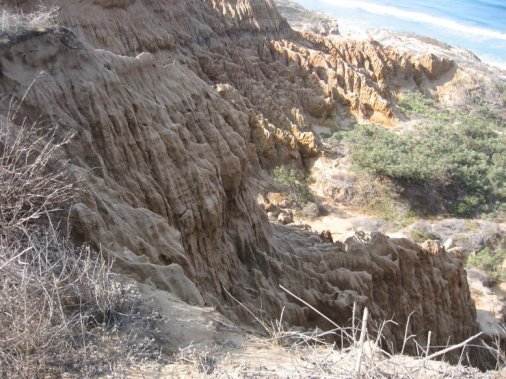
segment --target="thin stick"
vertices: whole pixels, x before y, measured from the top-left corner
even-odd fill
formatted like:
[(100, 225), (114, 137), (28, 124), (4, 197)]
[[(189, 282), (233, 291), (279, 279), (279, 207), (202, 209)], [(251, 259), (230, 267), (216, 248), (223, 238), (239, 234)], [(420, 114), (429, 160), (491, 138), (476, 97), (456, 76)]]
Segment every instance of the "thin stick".
[(481, 332), (477, 334), (458, 344), (454, 345), (425, 357), (422, 361), (424, 362), (432, 359), (441, 355), (443, 355), (449, 352), (454, 350), (465, 346), (470, 342), (483, 334), (483, 332)]
[(353, 305), (352, 316), (352, 327), (353, 339), (353, 343), (357, 342), (356, 341), (356, 336), (355, 321), (356, 307), (356, 303), (355, 301)]
[(19, 253), (2, 264), (2, 266), (0, 266), (0, 270), (1, 270), (7, 266), (12, 262), (16, 260), (26, 253), (27, 252), (33, 249), (33, 246), (30, 246)]
[(427, 345), (426, 350), (426, 354), (424, 355), (428, 356), (429, 354), (431, 339), (432, 331), (429, 331), (428, 334)]
[(268, 325), (257, 317), (254, 313), (238, 300), (225, 288), (222, 285), (222, 288), (226, 293), (229, 296), (235, 301), (244, 309), (268, 332), (272, 334), (272, 329), (268, 327)]
[[(287, 289), (281, 285), (279, 285), (279, 287), (291, 296), (293, 297), (302, 303), (307, 306), (333, 325), (339, 330), (343, 330), (342, 328), (333, 321), (318, 310), (314, 307), (296, 295), (291, 292)], [(344, 332), (346, 334), (347, 338), (351, 338), (351, 337), (348, 333)]]
[(359, 353), (357, 358), (355, 370), (357, 374), (357, 376), (360, 376), (363, 352), (363, 347), (365, 339), (367, 332), (368, 312), (368, 308), (366, 307), (365, 306), (362, 321), (362, 325), (359, 343)]
[(406, 345), (406, 344), (408, 341), (410, 339), (415, 336), (413, 334), (408, 337), (407, 335), (411, 317), (415, 311), (413, 311), (408, 315), (407, 322), (405, 328), (405, 330), (403, 344), (400, 355), (401, 354), (403, 356)]

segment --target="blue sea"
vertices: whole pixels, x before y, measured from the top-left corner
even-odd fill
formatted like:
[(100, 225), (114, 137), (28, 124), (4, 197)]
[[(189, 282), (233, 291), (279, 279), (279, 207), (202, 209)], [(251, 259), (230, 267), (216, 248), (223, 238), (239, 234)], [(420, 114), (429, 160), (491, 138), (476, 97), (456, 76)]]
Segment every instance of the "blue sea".
[(506, 0), (401, 0), (397, 1), (389, 0), (295, 0), (308, 9), (326, 12), (336, 17), (340, 24), (341, 33), (346, 34), (358, 29), (387, 29), (395, 31), (412, 32), (417, 34), (431, 37), (455, 46), (470, 50), (480, 57), (481, 61), (506, 69)]

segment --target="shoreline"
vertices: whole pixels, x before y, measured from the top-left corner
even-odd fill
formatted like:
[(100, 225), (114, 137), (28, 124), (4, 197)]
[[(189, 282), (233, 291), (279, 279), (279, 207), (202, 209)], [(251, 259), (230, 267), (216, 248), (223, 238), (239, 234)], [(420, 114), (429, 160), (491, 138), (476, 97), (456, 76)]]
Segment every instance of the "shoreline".
[[(498, 60), (498, 58), (461, 45), (453, 41), (448, 41), (444, 38), (434, 37), (427, 33), (408, 30), (397, 30), (391, 27), (367, 27), (362, 25), (360, 20), (355, 18), (350, 19), (345, 15), (338, 17), (330, 9), (322, 10), (321, 6), (317, 8), (310, 8), (306, 5), (297, 1), (291, 0), (274, 0), (277, 6), (300, 8), (306, 10), (308, 14), (320, 14), (332, 20), (338, 24), (341, 37), (362, 40), (373, 39), (383, 43), (388, 40), (395, 48), (397, 45), (393, 40), (397, 38), (402, 39), (409, 36), (418, 40), (433, 40), (445, 45), (457, 55), (474, 56), (482, 63), (493, 68), (501, 71), (501, 76), (506, 78), (506, 60)], [(314, 25), (314, 21), (309, 15), (305, 20), (305, 26), (300, 18), (295, 23), (287, 17), (292, 27), (298, 30), (310, 30)], [(475, 34), (482, 29), (489, 33), (495, 33), (500, 40), (506, 40), (506, 34), (498, 31), (458, 24), (459, 29), (468, 28)], [(358, 6), (345, 6), (341, 4), (336, 10), (340, 8), (348, 9), (361, 8)], [(444, 19), (440, 17), (434, 17), (441, 23)], [(329, 1), (323, 1), (324, 5), (331, 6)], [(365, 9), (364, 12), (374, 15), (375, 13)], [(381, 8), (393, 8), (391, 7), (381, 6), (377, 6)], [(378, 17), (387, 17), (384, 15), (378, 14)], [(426, 25), (435, 26), (434, 22)], [(449, 31), (453, 28), (445, 28)], [(367, 4), (361, 1), (362, 5)], [(447, 20), (450, 22), (458, 22)]]
[[(477, 63), (481, 63), (503, 72), (502, 76), (506, 75), (506, 62), (500, 62), (477, 53), (469, 49), (459, 46), (453, 45), (442, 40), (414, 32), (406, 31), (397, 31), (386, 28), (378, 28), (358, 29), (350, 30), (341, 33), (341, 37), (346, 38), (363, 40), (372, 39), (385, 44), (386, 36), (388, 36), (392, 39), (413, 38), (422, 41), (433, 41), (428, 43), (431, 44), (445, 46), (445, 50), (449, 50), (460, 56), (461, 54), (467, 57), (469, 57)], [(392, 42), (392, 46), (398, 47), (396, 43)], [(381, 35), (381, 39), (377, 37)]]

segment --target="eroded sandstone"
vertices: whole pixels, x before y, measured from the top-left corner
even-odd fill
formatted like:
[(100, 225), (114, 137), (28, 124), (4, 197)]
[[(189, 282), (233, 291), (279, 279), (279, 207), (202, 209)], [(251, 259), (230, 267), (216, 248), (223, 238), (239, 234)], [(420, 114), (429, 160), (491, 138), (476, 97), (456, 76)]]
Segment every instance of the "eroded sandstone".
[[(302, 168), (305, 159), (319, 155), (318, 143), (311, 129), (313, 125), (333, 126), (341, 116), (351, 114), (388, 124), (393, 116), (390, 88), (438, 76), (450, 66), (434, 60), (418, 65), (376, 43), (334, 42), (313, 34), (301, 35), (293, 32), (269, 2), (244, 0), (212, 1), (98, 1), (55, 1), (61, 5), (61, 23), (76, 33), (58, 27), (0, 44), (0, 92), (23, 100), (23, 117), (46, 119), (75, 134), (65, 153), (82, 187), (71, 215), (77, 240), (89, 242), (117, 258), (118, 268), (142, 281), (151, 282), (193, 304), (210, 304), (232, 319), (248, 320), (249, 316), (228, 294), (266, 318), (277, 318), (285, 306), (285, 321), (299, 326), (326, 325), (320, 317), (289, 296), (278, 285), (283, 285), (337, 322), (348, 324), (354, 303), (359, 311), (368, 305), (375, 320), (393, 319), (402, 327), (387, 327), (386, 336), (401, 345), (408, 316), (414, 311), (410, 326), (422, 342), (430, 329), (436, 344), (461, 341), (478, 330), (462, 263), (438, 245), (419, 246), (406, 240), (393, 240), (378, 234), (371, 237), (359, 235), (343, 244), (334, 245), (318, 235), (297, 228), (270, 224), (263, 210), (256, 204), (256, 175), (262, 170), (285, 162)], [(30, 8), (36, 1), (7, 1)]]

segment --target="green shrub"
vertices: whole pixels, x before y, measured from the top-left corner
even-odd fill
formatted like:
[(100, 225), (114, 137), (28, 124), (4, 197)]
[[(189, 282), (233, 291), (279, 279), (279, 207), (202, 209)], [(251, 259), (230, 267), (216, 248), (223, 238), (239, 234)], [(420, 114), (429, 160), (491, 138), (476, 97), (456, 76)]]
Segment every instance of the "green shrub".
[(474, 267), (484, 271), (492, 278), (496, 280), (502, 281), (506, 280), (506, 272), (502, 269), (502, 265), (506, 258), (506, 251), (503, 247), (499, 247), (491, 248), (487, 247), (477, 252), (475, 252), (469, 255), (466, 266), (469, 267)]
[(348, 204), (359, 207), (361, 211), (367, 214), (373, 214), (380, 219), (388, 223), (393, 223), (396, 228), (402, 228), (408, 225), (414, 221), (414, 215), (409, 204), (398, 196), (401, 188), (390, 180), (382, 178), (376, 178), (366, 174), (357, 175), (356, 188)]
[(497, 85), (501, 98), (502, 104), (506, 106), (506, 83), (501, 83)]
[(289, 169), (283, 166), (278, 166), (273, 171), (275, 183), (282, 186), (287, 195), (290, 200), (299, 205), (314, 201), (314, 197), (309, 188), (310, 180), (306, 175), (301, 179), (299, 179), (297, 171), (293, 169)]
[(473, 215), (476, 209), (480, 208), (484, 199), (482, 199), (478, 196), (469, 195), (471, 196), (466, 196), (462, 199), (450, 205), (449, 209), (451, 213), (458, 215), (466, 216), (469, 215)]
[(346, 135), (345, 140), (351, 149), (353, 166), (358, 171), (367, 173), (377, 177), (386, 177), (404, 185), (415, 183), (437, 190), (447, 201), (447, 207), (450, 212), (457, 215), (470, 215), (477, 211), (489, 210), (503, 202), (506, 197), (506, 136), (496, 132), (494, 125), (486, 123), (472, 124), (465, 121), (449, 126), (435, 124), (417, 127), (413, 130), (402, 134), (397, 134), (380, 127), (362, 125)]
[(434, 100), (427, 97), (419, 91), (413, 91), (403, 95), (398, 105), (405, 112), (422, 118), (440, 122), (451, 122), (454, 118), (451, 113), (446, 110), (442, 110), (438, 108)]
[(413, 240), (417, 242), (424, 242), (428, 240), (438, 240), (439, 238), (433, 233), (430, 230), (427, 226), (420, 225), (416, 225), (410, 230), (410, 235)]

